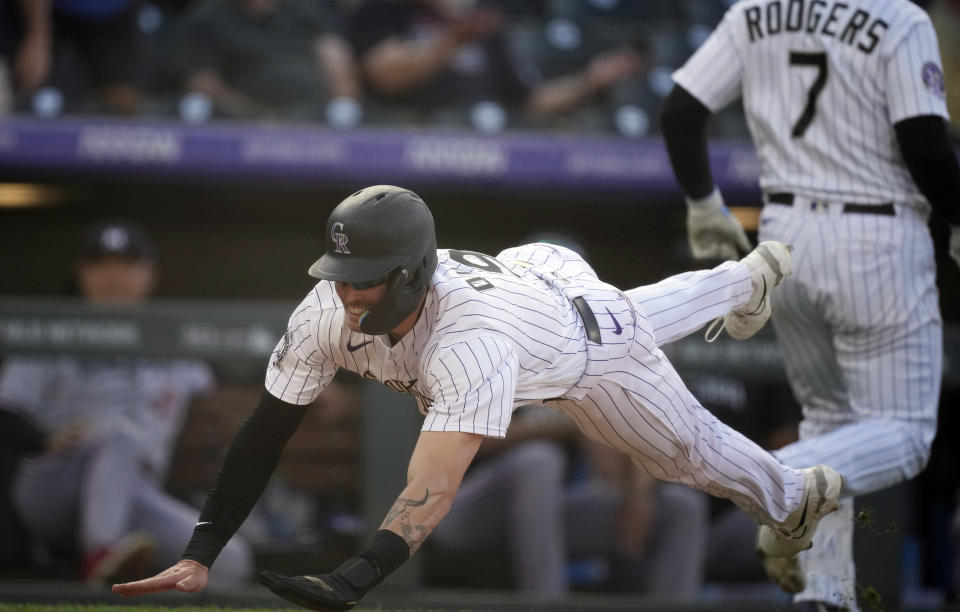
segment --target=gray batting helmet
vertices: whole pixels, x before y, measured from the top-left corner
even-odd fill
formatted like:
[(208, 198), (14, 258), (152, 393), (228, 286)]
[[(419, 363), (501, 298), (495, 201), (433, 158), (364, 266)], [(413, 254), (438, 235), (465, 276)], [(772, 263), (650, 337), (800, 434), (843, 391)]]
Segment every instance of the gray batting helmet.
[(309, 269), (309, 275), (326, 280), (349, 283), (358, 290), (385, 282), (389, 285), (382, 301), (360, 319), (361, 331), (370, 334), (384, 334), (395, 327), (416, 309), (437, 266), (437, 247), (433, 217), (423, 200), (410, 190), (388, 185), (378, 185), (364, 188), (348, 197), (335, 207), (327, 220), (326, 251)]

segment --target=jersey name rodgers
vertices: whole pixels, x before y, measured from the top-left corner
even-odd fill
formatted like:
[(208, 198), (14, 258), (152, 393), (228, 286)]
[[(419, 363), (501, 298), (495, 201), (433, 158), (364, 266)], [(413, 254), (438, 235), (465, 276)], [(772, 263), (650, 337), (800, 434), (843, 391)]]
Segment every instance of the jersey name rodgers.
[(790, 192), (831, 201), (874, 203), (893, 201), (926, 209), (927, 204), (904, 167), (893, 127), (898, 121), (920, 115), (947, 116), (942, 66), (934, 30), (926, 13), (908, 0), (744, 0), (733, 5), (710, 37), (674, 76), (674, 80), (714, 113), (742, 94), (745, 114), (762, 164), (760, 186), (768, 192)]
[(387, 336), (374, 336), (352, 331), (344, 324), (344, 308), (331, 281), (320, 281), (296, 309), (268, 364), (265, 387), (271, 394), (293, 404), (309, 404), (341, 368), (381, 382), (395, 390), (413, 395), (425, 417), (424, 430), (473, 432), (498, 437), (504, 436), (514, 407), (559, 396), (575, 385), (582, 375), (586, 364), (585, 335), (574, 308), (550, 283), (531, 272), (544, 264), (576, 274), (592, 270), (576, 253), (554, 245), (535, 244), (504, 251), (498, 258), (468, 251), (438, 250), (438, 266), (429, 288), (423, 312), (410, 332), (392, 347)]

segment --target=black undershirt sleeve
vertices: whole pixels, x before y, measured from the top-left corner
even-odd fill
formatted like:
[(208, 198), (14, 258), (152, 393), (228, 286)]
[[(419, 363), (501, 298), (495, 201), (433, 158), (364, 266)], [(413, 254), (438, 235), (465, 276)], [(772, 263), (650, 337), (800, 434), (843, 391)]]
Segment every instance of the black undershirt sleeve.
[(941, 215), (952, 225), (960, 225), (960, 167), (947, 135), (945, 119), (936, 115), (925, 115), (906, 119), (895, 124), (894, 128), (905, 163), (916, 185), (929, 202), (934, 211)]
[(47, 437), (46, 433), (32, 422), (15, 412), (0, 406), (0, 444), (12, 449), (18, 454), (34, 454), (41, 453), (44, 449)]
[(264, 391), (256, 409), (240, 428), (227, 453), (211, 488), (190, 541), (181, 558), (197, 561), (209, 568), (225, 545), (241, 525), (262, 493), (279, 460), (285, 445), (298, 428), (308, 407), (286, 403)]
[(707, 125), (711, 116), (710, 111), (690, 93), (679, 85), (675, 85), (665, 101), (661, 113), (661, 128), (672, 167), (677, 181), (687, 197), (696, 200), (707, 196), (713, 191), (714, 186), (709, 163), (707, 139)]

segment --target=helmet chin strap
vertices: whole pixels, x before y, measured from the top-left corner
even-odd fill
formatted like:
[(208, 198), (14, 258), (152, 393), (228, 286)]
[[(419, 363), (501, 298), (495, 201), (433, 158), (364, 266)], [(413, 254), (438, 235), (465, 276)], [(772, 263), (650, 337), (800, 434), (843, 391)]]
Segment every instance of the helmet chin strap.
[(416, 309), (426, 288), (413, 292), (406, 284), (410, 274), (406, 269), (400, 268), (390, 274), (387, 283), (387, 289), (381, 302), (371, 308), (360, 317), (359, 324), (362, 332), (371, 335), (380, 335), (387, 334), (399, 324)]

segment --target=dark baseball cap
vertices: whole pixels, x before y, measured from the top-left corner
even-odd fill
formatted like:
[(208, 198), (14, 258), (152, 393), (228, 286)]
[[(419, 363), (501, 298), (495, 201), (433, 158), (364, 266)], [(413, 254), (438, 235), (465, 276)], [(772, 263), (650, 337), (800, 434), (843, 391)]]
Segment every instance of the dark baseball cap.
[(142, 227), (137, 223), (127, 220), (107, 220), (96, 223), (87, 230), (80, 251), (80, 258), (88, 260), (111, 256), (126, 257), (132, 259), (154, 260), (156, 256), (156, 248)]

